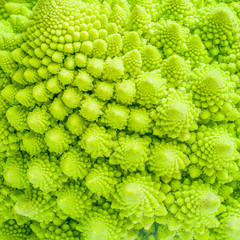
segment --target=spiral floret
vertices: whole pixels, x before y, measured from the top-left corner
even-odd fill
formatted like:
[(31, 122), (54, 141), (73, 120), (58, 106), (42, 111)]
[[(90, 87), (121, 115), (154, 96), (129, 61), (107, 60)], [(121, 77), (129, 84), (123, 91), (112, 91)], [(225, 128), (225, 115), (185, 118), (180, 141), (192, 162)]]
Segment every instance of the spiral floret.
[(107, 133), (105, 128), (104, 127), (100, 127), (95, 124), (90, 124), (89, 126), (83, 135), (80, 144), (83, 149), (94, 158), (101, 157), (109, 157), (112, 151), (113, 143), (111, 137), (111, 135)]
[(152, 105), (156, 105), (159, 103), (160, 99), (164, 97), (166, 94), (166, 81), (163, 77), (162, 79), (160, 72), (156, 72), (152, 71), (154, 72), (148, 72), (139, 74), (135, 81), (136, 87), (136, 93), (137, 103), (138, 103), (143, 106), (147, 107), (151, 107)]
[(152, 147), (151, 152), (150, 158), (148, 163), (150, 171), (153, 171), (157, 176), (166, 177), (170, 179), (175, 178), (179, 179), (181, 175), (182, 170), (186, 168), (190, 163), (190, 161), (187, 155), (189, 152), (186, 145), (184, 144), (179, 144), (175, 141), (165, 142), (167, 141), (156, 141)]
[(149, 30), (148, 35), (147, 33), (147, 38), (150, 42), (152, 44), (158, 48), (163, 50), (165, 56), (167, 57), (177, 53), (181, 53), (182, 51), (185, 47), (185, 43), (187, 39), (189, 33), (189, 29), (182, 26), (176, 22), (175, 21), (167, 20), (168, 21), (161, 20), (160, 22), (155, 24), (153, 27), (153, 29)]
[(194, 106), (192, 102), (191, 95), (179, 90), (180, 91), (171, 90), (166, 98), (162, 99), (159, 106), (156, 108), (156, 112), (154, 111), (152, 112), (152, 116), (156, 121), (156, 127), (153, 128), (153, 134), (155, 135), (162, 136), (166, 135), (172, 138), (176, 138), (180, 140), (180, 141), (184, 141), (188, 140), (190, 136), (190, 132), (197, 129), (197, 120), (200, 110)]
[(24, 155), (23, 156), (19, 154), (18, 156), (12, 157), (7, 158), (6, 164), (5, 167), (3, 174), (4, 179), (7, 185), (8, 185), (14, 188), (23, 189), (27, 187), (28, 186), (27, 169), (27, 162), (29, 161), (28, 156)]
[(101, 118), (101, 122), (105, 125), (115, 129), (124, 130), (127, 125), (128, 117), (129, 113), (129, 109), (127, 107), (114, 103), (109, 103)]
[(52, 128), (45, 133), (45, 142), (48, 147), (49, 151), (57, 154), (61, 154), (67, 150), (68, 150), (69, 146), (73, 141), (74, 140), (74, 136), (72, 136), (71, 137), (70, 132), (66, 131), (62, 125), (58, 125), (53, 128)]
[(218, 226), (218, 222), (216, 218), (217, 212), (220, 206), (221, 202), (219, 198), (208, 185), (201, 183), (201, 181), (197, 182), (190, 183), (187, 179), (181, 189), (175, 192), (173, 197), (174, 201), (169, 202), (169, 208), (170, 212), (176, 216), (176, 220), (183, 223), (182, 228), (187, 230), (189, 224), (196, 229), (194, 230), (200, 234), (202, 230), (203, 232), (205, 227), (210, 226), (214, 227)]
[(130, 113), (128, 121), (128, 130), (136, 132), (140, 134), (150, 133), (152, 132), (153, 122), (152, 118), (150, 116), (150, 111), (145, 108), (132, 108), (130, 112)]
[(72, 218), (74, 219), (78, 219), (82, 218), (85, 211), (87, 211), (91, 210), (92, 206), (92, 200), (90, 200), (92, 194), (83, 186), (77, 183), (67, 183), (60, 191), (57, 195), (57, 203), (59, 207), (64, 213), (68, 215)]
[(161, 12), (164, 16), (165, 19), (170, 19), (187, 25), (193, 23), (194, 23), (194, 17), (196, 13), (196, 9), (190, 0), (164, 0), (161, 6)]
[[(231, 120), (235, 117), (236, 119), (238, 116), (237, 112), (234, 113), (234, 105), (231, 100), (230, 95), (233, 91), (234, 83), (230, 81), (230, 77), (228, 73), (220, 69), (219, 64), (213, 64), (211, 65), (206, 65), (202, 67), (194, 69), (193, 73), (190, 78), (190, 84), (189, 88), (193, 96), (193, 101), (196, 106), (202, 109), (200, 116), (203, 119), (211, 119), (215, 121), (221, 121), (225, 119), (227, 120)], [(231, 114), (228, 113), (232, 110)]]
[(99, 209), (94, 210), (96, 211), (88, 212), (87, 214), (81, 221), (79, 225), (77, 225), (76, 229), (81, 232), (84, 237), (85, 240), (97, 239), (116, 240), (120, 238), (125, 236), (126, 232), (122, 231), (121, 226), (122, 228), (123, 222), (124, 221), (120, 221), (116, 218), (119, 217), (114, 213), (109, 213), (105, 210)]
[(227, 51), (233, 43), (237, 40), (238, 36), (238, 20), (234, 12), (224, 4), (220, 4), (210, 8), (209, 12), (203, 12), (201, 17), (201, 21), (199, 23), (195, 32), (200, 35), (206, 48), (209, 49), (210, 55), (214, 57), (218, 55), (220, 51)]
[[(235, 161), (239, 159), (238, 144), (238, 140), (232, 136), (224, 127), (207, 127), (203, 125), (199, 130), (196, 137), (196, 143), (193, 144), (191, 148), (195, 154), (190, 155), (190, 159), (192, 163), (197, 165), (200, 170), (201, 168), (200, 174), (201, 173), (207, 176), (207, 181), (213, 182), (217, 180), (221, 182), (227, 182), (232, 181), (233, 177), (230, 174), (239, 169)], [(192, 176), (194, 178), (194, 172)]]
[(26, 190), (24, 195), (18, 200), (14, 206), (14, 210), (20, 215), (31, 218), (31, 219), (42, 222), (43, 221), (49, 222), (53, 219), (55, 215), (53, 210), (56, 205), (56, 201), (55, 198), (50, 195), (46, 195), (42, 192), (39, 190), (33, 189), (29, 189), (27, 190)]
[(225, 211), (217, 217), (220, 223), (220, 226), (212, 231), (211, 237), (212, 236), (214, 236), (217, 240), (222, 239), (228, 239), (237, 240), (239, 236), (240, 232), (240, 223), (239, 225), (240, 217), (240, 213), (238, 208), (231, 207), (227, 207)]
[(168, 83), (169, 87), (179, 87), (183, 81), (184, 82), (188, 80), (187, 79), (191, 72), (191, 68), (190, 64), (181, 57), (177, 55), (174, 55), (170, 57), (163, 61), (161, 68), (161, 73), (164, 78), (166, 78)]
[(109, 163), (115, 165), (120, 164), (121, 168), (127, 170), (131, 172), (138, 170), (136, 169), (143, 171), (145, 168), (145, 164), (148, 160), (149, 152), (148, 147), (151, 141), (150, 139), (146, 138), (142, 138), (138, 135), (136, 134), (132, 134), (134, 135), (128, 135), (121, 137), (119, 137), (117, 146), (114, 150), (112, 154), (109, 159)]
[(111, 193), (115, 191), (115, 186), (118, 182), (117, 177), (119, 176), (119, 172), (113, 167), (103, 162), (100, 162), (93, 165), (86, 177), (86, 185), (89, 190), (93, 193), (97, 194), (99, 196), (103, 196), (108, 199), (109, 198)]
[(57, 159), (55, 155), (49, 156), (47, 154), (43, 154), (45, 155), (35, 157), (31, 159), (32, 160), (28, 163), (27, 176), (29, 180), (35, 188), (39, 188), (45, 193), (47, 193), (51, 191), (56, 191), (66, 179), (63, 175)]
[(120, 210), (120, 215), (127, 217), (130, 217), (133, 223), (139, 223), (143, 226), (147, 227), (153, 221), (155, 217), (164, 216), (168, 213), (167, 212), (162, 202), (165, 198), (165, 196), (159, 189), (160, 185), (156, 186), (152, 180), (150, 176), (145, 176), (138, 173), (134, 174), (131, 174), (124, 178), (122, 180), (116, 187), (116, 190), (113, 194), (114, 199), (112, 203), (112, 208)]
[(88, 155), (79, 148), (71, 148), (71, 149), (63, 154), (60, 159), (60, 165), (63, 172), (69, 177), (75, 179), (73, 180), (82, 179), (88, 174), (89, 169), (91, 165), (90, 160)]

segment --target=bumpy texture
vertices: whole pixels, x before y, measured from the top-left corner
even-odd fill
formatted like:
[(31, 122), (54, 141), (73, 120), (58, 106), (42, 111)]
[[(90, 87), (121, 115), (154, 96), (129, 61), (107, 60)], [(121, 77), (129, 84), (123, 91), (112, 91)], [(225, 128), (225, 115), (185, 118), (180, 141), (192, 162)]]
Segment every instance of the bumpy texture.
[(240, 140), (240, 3), (234, 0), (40, 0), (0, 0), (0, 239), (7, 240), (206, 240), (239, 240), (240, 236)]

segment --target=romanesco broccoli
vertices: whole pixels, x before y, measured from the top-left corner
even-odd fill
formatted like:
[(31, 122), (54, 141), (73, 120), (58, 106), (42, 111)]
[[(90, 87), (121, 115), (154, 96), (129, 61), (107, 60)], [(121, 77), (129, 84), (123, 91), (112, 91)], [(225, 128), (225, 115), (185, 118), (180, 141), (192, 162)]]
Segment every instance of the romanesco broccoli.
[(240, 240), (240, 30), (240, 2), (235, 0), (33, 0), (0, 0), (0, 239), (7, 240)]

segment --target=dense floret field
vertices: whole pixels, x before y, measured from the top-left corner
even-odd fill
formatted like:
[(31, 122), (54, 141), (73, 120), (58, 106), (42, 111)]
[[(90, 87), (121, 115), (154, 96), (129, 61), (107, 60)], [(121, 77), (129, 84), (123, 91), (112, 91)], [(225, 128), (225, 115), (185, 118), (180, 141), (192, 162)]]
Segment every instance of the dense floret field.
[(0, 240), (240, 240), (240, 234), (240, 22), (240, 2), (236, 0), (108, 0), (0, 0)]

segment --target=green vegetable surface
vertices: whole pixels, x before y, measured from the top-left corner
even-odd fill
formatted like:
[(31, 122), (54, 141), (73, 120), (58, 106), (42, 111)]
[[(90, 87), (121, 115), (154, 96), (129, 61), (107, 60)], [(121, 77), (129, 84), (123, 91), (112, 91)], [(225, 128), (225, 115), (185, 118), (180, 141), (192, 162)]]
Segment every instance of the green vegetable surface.
[(235, 0), (19, 0), (0, 0), (0, 240), (240, 240), (240, 34), (240, 2)]

